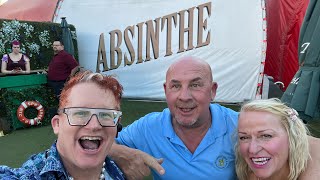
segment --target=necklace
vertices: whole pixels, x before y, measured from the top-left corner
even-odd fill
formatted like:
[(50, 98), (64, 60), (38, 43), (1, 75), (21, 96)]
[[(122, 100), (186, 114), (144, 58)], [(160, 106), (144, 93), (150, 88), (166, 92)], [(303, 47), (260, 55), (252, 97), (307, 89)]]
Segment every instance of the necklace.
[[(106, 170), (105, 169), (105, 163), (104, 161), (100, 175), (99, 180), (104, 180), (105, 179), (105, 175), (104, 175)], [(71, 176), (69, 176), (68, 178), (69, 180), (73, 180), (75, 179)]]

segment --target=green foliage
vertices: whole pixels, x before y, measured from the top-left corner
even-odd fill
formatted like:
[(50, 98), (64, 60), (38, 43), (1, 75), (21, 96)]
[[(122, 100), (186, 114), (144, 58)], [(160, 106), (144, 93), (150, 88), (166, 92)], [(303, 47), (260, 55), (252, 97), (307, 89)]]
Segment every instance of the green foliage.
[[(59, 23), (41, 22), (20, 21), (14, 20), (8, 20), (0, 19), (0, 55), (11, 52), (11, 42), (16, 39), (20, 41), (21, 45), (21, 51), (30, 57), (31, 70), (40, 69), (47, 69), (49, 63), (53, 55), (53, 51), (51, 47), (52, 42), (57, 39), (61, 39), (62, 35), (62, 30)], [(78, 59), (78, 53), (75, 27), (73, 25), (69, 25), (73, 37), (73, 41), (75, 52), (75, 58)]]
[[(60, 23), (40, 22), (10, 20), (0, 19), (0, 60), (2, 55), (11, 52), (11, 42), (14, 40), (19, 40), (21, 44), (20, 46), (22, 53), (23, 53), (30, 57), (31, 70), (42, 69), (47, 69), (50, 61), (53, 55), (53, 51), (51, 46), (54, 40), (62, 39), (62, 31)], [(45, 86), (38, 86), (35, 88), (26, 88), (18, 90), (16, 89), (0, 89), (0, 124), (2, 121), (2, 126), (7, 125), (11, 126), (11, 130), (13, 129), (20, 128), (16, 121), (17, 119), (15, 113), (21, 102), (25, 101), (38, 100), (45, 109), (45, 116), (43, 122), (44, 125), (49, 123), (52, 117), (54, 111), (58, 105), (54, 97), (54, 94), (51, 89)], [(75, 53), (75, 58), (78, 59), (78, 55), (76, 31), (75, 27), (73, 25), (69, 25), (69, 29), (71, 30)], [(30, 119), (37, 116), (37, 111), (33, 108), (27, 108), (25, 111), (25, 116)], [(23, 124), (19, 125), (23, 127)]]

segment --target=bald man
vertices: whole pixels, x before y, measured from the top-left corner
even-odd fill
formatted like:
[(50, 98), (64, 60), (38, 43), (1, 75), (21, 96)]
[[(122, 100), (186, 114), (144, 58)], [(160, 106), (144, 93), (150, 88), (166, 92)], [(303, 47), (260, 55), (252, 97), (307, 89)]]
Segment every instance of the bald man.
[[(234, 164), (235, 158), (233, 149), (235, 141), (234, 142), (233, 135), (237, 126), (238, 113), (230, 109), (211, 103), (215, 96), (218, 85), (213, 81), (212, 72), (209, 64), (204, 61), (191, 57), (184, 57), (171, 65), (166, 74), (166, 81), (163, 85), (166, 97), (168, 107), (161, 112), (150, 113), (131, 124), (120, 132), (116, 142), (131, 148), (138, 149), (151, 155), (157, 158), (163, 158), (162, 167), (154, 162), (145, 162), (148, 166), (156, 168), (152, 172), (154, 179), (236, 179), (235, 168)], [(138, 179), (133, 176), (127, 175), (128, 179)], [(119, 154), (117, 154), (114, 160), (118, 160)], [(115, 152), (119, 153), (121, 150), (117, 149)], [(117, 161), (118, 164), (125, 163)], [(136, 167), (131, 167), (133, 171)], [(114, 147), (120, 147), (115, 144)], [(132, 160), (138, 161), (132, 157)], [(130, 160), (126, 162), (130, 164)]]

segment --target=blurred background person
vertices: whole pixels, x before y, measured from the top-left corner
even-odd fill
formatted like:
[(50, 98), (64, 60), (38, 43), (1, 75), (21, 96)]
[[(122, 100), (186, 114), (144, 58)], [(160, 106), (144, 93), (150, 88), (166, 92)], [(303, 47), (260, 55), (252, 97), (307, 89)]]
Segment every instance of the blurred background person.
[(62, 90), (63, 87), (72, 70), (79, 65), (72, 55), (71, 55), (64, 50), (64, 46), (62, 41), (60, 40), (55, 40), (52, 45), (53, 51), (54, 51), (54, 55), (48, 66), (48, 85), (52, 87), (54, 91), (56, 98), (58, 99)]
[(5, 74), (29, 74), (30, 72), (30, 59), (25, 55), (20, 52), (20, 43), (18, 40), (14, 40), (12, 43), (12, 52), (8, 54), (3, 55), (2, 60), (1, 68), (1, 72)]

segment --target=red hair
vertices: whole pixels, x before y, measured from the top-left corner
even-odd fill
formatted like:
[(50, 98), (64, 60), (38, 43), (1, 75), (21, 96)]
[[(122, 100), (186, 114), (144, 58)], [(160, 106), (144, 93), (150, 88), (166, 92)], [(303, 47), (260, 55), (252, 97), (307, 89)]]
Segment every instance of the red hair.
[(17, 40), (13, 40), (12, 42), (12, 46), (15, 45), (20, 45), (20, 42)]
[(80, 72), (71, 77), (70, 78), (65, 84), (60, 96), (59, 108), (63, 108), (68, 103), (67, 100), (72, 88), (76, 85), (82, 83), (91, 82), (89, 83), (94, 83), (100, 87), (101, 88), (106, 90), (107, 89), (112, 91), (118, 104), (120, 109), (120, 103), (122, 96), (123, 92), (123, 88), (122, 86), (115, 77), (108, 75), (104, 75), (100, 73), (94, 73), (90, 71), (86, 70), (87, 71)]

